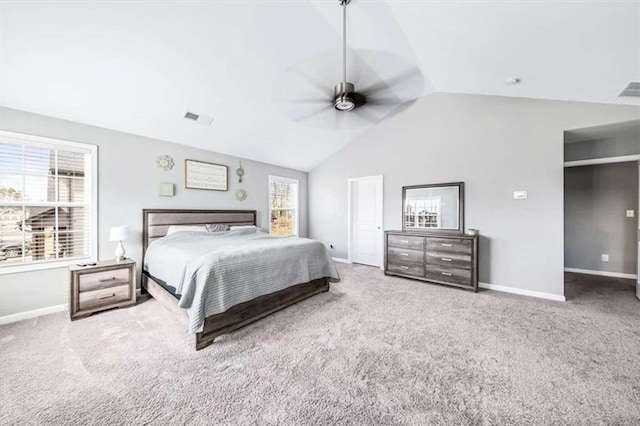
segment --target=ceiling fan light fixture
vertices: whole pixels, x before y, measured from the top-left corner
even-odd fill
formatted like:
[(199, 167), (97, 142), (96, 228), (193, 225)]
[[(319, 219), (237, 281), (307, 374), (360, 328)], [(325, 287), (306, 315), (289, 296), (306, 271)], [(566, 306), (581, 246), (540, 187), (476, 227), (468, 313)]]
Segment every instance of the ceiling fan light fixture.
[(336, 98), (334, 105), (335, 109), (339, 110), (340, 111), (349, 111), (353, 110), (356, 106), (355, 102), (347, 95)]

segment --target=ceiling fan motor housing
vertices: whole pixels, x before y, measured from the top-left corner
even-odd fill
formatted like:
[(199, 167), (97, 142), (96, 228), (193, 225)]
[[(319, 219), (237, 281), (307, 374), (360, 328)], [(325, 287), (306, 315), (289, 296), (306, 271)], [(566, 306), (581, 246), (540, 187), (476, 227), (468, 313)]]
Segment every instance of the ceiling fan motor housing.
[(334, 89), (334, 108), (340, 111), (350, 111), (357, 107), (364, 105), (366, 101), (365, 96), (355, 92), (354, 84), (349, 82), (341, 82), (336, 85)]

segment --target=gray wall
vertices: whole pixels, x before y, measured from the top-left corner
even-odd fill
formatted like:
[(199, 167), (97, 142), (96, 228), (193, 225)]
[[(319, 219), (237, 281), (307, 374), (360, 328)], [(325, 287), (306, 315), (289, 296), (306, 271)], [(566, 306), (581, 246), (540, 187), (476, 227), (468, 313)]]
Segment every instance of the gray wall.
[[(268, 229), (268, 174), (298, 179), (300, 183), (300, 214), (299, 229), (301, 237), (307, 235), (307, 173), (243, 159), (242, 163), (246, 173), (241, 186), (247, 190), (248, 198), (243, 202), (235, 201), (234, 193), (239, 186), (235, 172), (240, 158), (119, 132), (14, 110), (0, 108), (0, 127), (5, 130), (99, 145), (99, 259), (111, 259), (116, 245), (108, 241), (110, 226), (127, 225), (131, 230), (130, 240), (125, 243), (127, 255), (137, 261), (140, 269), (141, 251), (142, 209), (147, 208), (254, 209), (258, 210), (258, 222), (263, 228)], [(40, 271), (0, 275), (0, 316), (68, 303), (68, 272), (65, 267)], [(184, 161), (188, 158), (229, 165), (229, 191), (224, 192), (184, 189)], [(158, 182), (173, 182), (176, 188), (176, 197), (161, 197), (156, 194)], [(165, 172), (157, 168), (155, 162), (157, 156), (163, 154), (171, 156), (175, 163), (173, 170)], [(215, 140), (210, 143), (215, 150)]]
[(636, 155), (640, 155), (640, 135), (634, 134), (612, 138), (602, 139), (571, 143), (565, 144), (565, 161), (574, 161), (619, 156)]
[[(335, 245), (334, 256), (347, 258), (347, 178), (384, 174), (384, 229), (401, 229), (401, 189), (404, 185), (465, 181), (466, 228), (479, 228), (482, 235), (480, 243), (480, 281), (487, 283), (563, 295), (563, 182), (564, 130), (637, 119), (640, 115), (639, 107), (457, 94), (433, 94), (420, 99), (407, 109), (368, 130), (309, 174), (310, 237)], [(528, 200), (512, 200), (513, 190), (528, 190)]]
[[(637, 162), (619, 163), (565, 168), (565, 267), (589, 270), (636, 274), (637, 246), (638, 166)], [(626, 210), (636, 210), (636, 217), (626, 218)], [(601, 254), (609, 254), (609, 262), (601, 262)]]

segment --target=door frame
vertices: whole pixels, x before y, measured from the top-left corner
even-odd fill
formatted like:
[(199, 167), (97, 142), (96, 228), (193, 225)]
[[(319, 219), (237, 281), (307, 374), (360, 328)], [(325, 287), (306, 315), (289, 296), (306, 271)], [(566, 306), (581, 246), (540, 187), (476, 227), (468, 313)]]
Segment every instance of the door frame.
[[(624, 162), (632, 162), (636, 161), (639, 168), (639, 177), (640, 175), (640, 155), (627, 155), (629, 156), (606, 157), (602, 157), (584, 160), (563, 162), (563, 172), (565, 168), (588, 166), (593, 165), (610, 164)], [(640, 196), (639, 198), (638, 210), (636, 212), (638, 229), (637, 230), (638, 253), (636, 261), (636, 274), (624, 274), (608, 273), (596, 274), (603, 276), (618, 277), (631, 278), (636, 280), (636, 296), (640, 301)], [(593, 274), (594, 271), (581, 270), (577, 270), (570, 268), (565, 268), (563, 259), (563, 272), (576, 272), (589, 274)], [(564, 186), (564, 172), (563, 175), (563, 200), (565, 195)], [(565, 219), (566, 213), (563, 207), (563, 220)], [(563, 226), (563, 237), (566, 231)], [(563, 251), (564, 249), (564, 238), (563, 240)]]
[[(379, 230), (378, 237), (381, 253), (383, 253), (384, 243), (384, 179), (383, 175), (374, 175), (370, 176), (366, 176), (348, 179), (348, 198), (347, 202), (348, 210), (348, 240), (347, 242), (348, 258), (349, 263), (352, 263), (352, 215), (352, 187), (355, 182), (375, 179), (379, 187), (382, 201), (378, 210), (381, 225)], [(382, 255), (380, 260), (381, 260), (379, 267), (380, 269), (384, 270), (384, 255)]]

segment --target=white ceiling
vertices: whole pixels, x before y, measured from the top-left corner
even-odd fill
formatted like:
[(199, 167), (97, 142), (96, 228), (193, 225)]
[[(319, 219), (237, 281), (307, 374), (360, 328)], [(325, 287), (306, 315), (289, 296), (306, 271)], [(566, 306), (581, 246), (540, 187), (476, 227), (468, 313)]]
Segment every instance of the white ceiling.
[[(308, 126), (292, 121), (275, 100), (287, 69), (333, 50), (339, 55), (341, 14), (337, 1), (139, 1), (11, 2), (2, 0), (0, 12), (0, 105), (118, 130), (308, 171), (363, 131), (364, 127), (346, 125), (337, 129)], [(391, 53), (420, 68), (425, 81), (418, 96), (434, 91), (498, 95), (639, 105), (639, 98), (620, 98), (616, 96), (630, 80), (640, 80), (640, 2), (628, 2), (432, 1), (376, 1), (354, 0), (349, 7), (349, 46)], [(186, 109), (216, 118), (211, 127), (203, 127), (181, 118)], [(329, 89), (341, 78), (338, 66), (334, 75), (323, 76)], [(523, 81), (514, 87), (503, 84), (506, 77), (517, 76)], [(383, 81), (389, 73), (376, 63), (376, 71)]]

